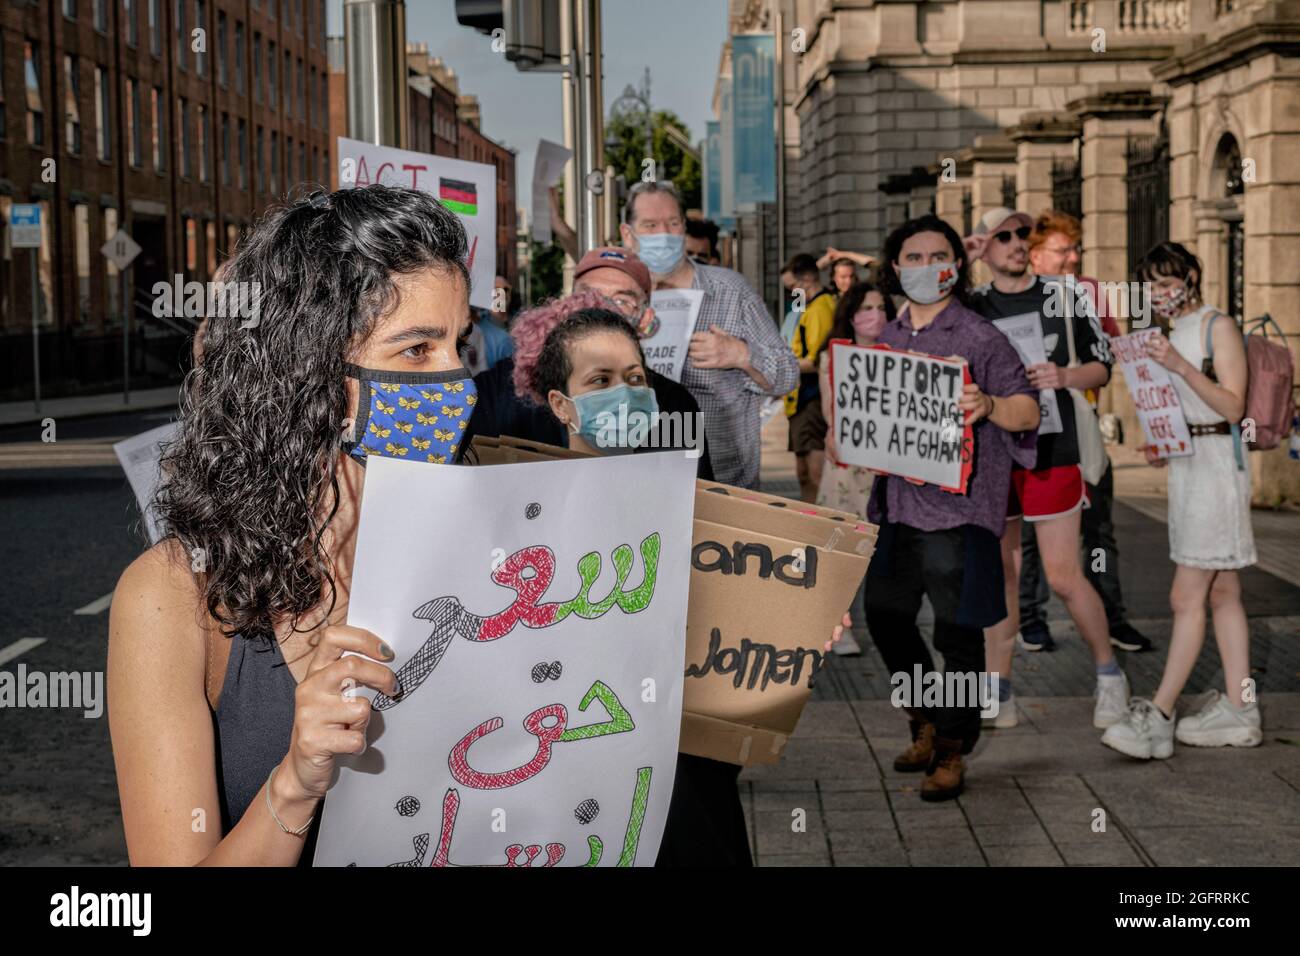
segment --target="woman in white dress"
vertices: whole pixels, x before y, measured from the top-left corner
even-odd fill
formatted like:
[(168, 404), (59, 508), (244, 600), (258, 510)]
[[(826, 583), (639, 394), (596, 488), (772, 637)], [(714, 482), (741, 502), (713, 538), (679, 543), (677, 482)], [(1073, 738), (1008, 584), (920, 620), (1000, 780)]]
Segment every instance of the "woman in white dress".
[[(860, 346), (873, 345), (887, 321), (894, 317), (893, 301), (881, 292), (878, 286), (868, 281), (853, 284), (841, 297), (837, 305), (830, 333), (818, 356), (819, 380), (823, 415), (828, 425), (825, 446), (826, 459), (819, 485), (816, 504), (865, 517), (875, 474), (864, 467), (840, 464), (834, 437), (829, 342), (838, 339), (848, 339)], [(862, 651), (850, 631), (845, 630), (843, 640), (834, 645), (835, 652), (842, 656), (857, 656)], [(862, 608), (861, 590), (853, 606)]]
[[(1169, 371), (1192, 436), (1193, 455), (1162, 459), (1146, 448), (1147, 463), (1168, 469), (1168, 525), (1172, 560), (1177, 564), (1170, 597), (1174, 629), (1163, 677), (1153, 699), (1133, 698), (1126, 718), (1106, 731), (1101, 742), (1132, 757), (1164, 759), (1172, 755), (1174, 741), (1193, 746), (1257, 746), (1262, 740), (1259, 710), (1250, 676), (1247, 620), (1242, 603), (1238, 570), (1257, 561), (1250, 516), (1251, 478), (1237, 426), (1245, 412), (1248, 372), (1244, 341), (1235, 321), (1200, 300), (1201, 262), (1180, 244), (1165, 241), (1151, 250), (1137, 268), (1137, 279), (1150, 283), (1152, 310), (1166, 335), (1154, 336), (1147, 345), (1149, 356)], [(1198, 660), (1204, 641), (1208, 601), (1228, 693), (1211, 692), (1211, 699), (1199, 712), (1174, 722), (1177, 699)]]

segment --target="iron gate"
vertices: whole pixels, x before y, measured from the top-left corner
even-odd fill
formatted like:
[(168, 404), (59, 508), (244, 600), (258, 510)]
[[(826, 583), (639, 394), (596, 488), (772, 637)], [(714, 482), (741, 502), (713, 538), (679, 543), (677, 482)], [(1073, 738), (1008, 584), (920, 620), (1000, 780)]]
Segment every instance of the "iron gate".
[(1169, 144), (1166, 130), (1162, 121), (1159, 134), (1146, 137), (1130, 137), (1126, 146), (1127, 232), (1128, 273), (1132, 277), (1139, 261), (1156, 245), (1169, 238)]
[(1052, 191), (1052, 205), (1055, 210), (1067, 213), (1082, 221), (1081, 188), (1081, 174), (1079, 161), (1071, 157), (1055, 157), (1052, 161), (1051, 175)]

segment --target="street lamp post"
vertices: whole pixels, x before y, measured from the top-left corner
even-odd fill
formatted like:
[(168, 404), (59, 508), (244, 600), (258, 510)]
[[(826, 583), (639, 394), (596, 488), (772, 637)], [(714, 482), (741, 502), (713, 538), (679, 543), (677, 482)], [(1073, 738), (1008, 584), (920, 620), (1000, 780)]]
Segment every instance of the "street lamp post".
[[(653, 161), (654, 157), (653, 144), (653, 116), (650, 96), (651, 84), (649, 67), (644, 72), (640, 91), (629, 84), (611, 106), (611, 113), (638, 107), (644, 116), (645, 140), (645, 156)], [(617, 146), (617, 140), (611, 136), (605, 144), (612, 149)]]

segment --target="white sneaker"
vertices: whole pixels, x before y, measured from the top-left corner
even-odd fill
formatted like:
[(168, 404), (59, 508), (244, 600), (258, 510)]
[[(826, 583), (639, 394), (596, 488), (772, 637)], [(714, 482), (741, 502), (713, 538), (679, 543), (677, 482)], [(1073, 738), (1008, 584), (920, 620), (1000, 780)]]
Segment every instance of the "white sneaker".
[(855, 640), (851, 630), (846, 629), (839, 641), (833, 644), (832, 649), (835, 654), (839, 656), (857, 656), (862, 654), (862, 648)]
[(982, 718), (982, 726), (986, 728), (1001, 729), (1009, 729), (1018, 725), (1018, 711), (1013, 693), (1006, 701), (999, 701), (997, 715)]
[(1213, 747), (1231, 746), (1248, 747), (1257, 746), (1263, 741), (1259, 708), (1257, 702), (1252, 702), (1239, 709), (1233, 706), (1225, 695), (1213, 690), (1213, 695), (1206, 706), (1196, 713), (1185, 717), (1178, 721), (1175, 732), (1176, 739), (1181, 743), (1194, 746)]
[(1096, 728), (1105, 729), (1123, 719), (1129, 708), (1129, 685), (1126, 677), (1122, 672), (1118, 675), (1098, 675), (1095, 693), (1096, 700), (1093, 723)]
[(1166, 759), (1172, 756), (1175, 724), (1172, 718), (1166, 718), (1151, 701), (1141, 698), (1133, 698), (1127, 711), (1121, 719), (1107, 728), (1101, 739), (1103, 744), (1128, 756), (1140, 759)]

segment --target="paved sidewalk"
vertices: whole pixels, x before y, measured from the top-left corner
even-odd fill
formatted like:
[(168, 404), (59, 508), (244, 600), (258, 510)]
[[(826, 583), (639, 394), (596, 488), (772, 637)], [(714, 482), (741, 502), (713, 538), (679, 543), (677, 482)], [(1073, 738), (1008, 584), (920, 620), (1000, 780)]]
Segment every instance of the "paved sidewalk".
[(986, 866), (1130, 865), (1135, 866), (1300, 865), (1300, 693), (1265, 696), (1266, 744), (1252, 750), (1177, 748), (1167, 761), (1135, 762), (1102, 746), (1092, 725), (1090, 698), (1029, 698), (1021, 701), (1025, 720), (1015, 729), (986, 732), (968, 762), (966, 794), (953, 801), (929, 805), (919, 799), (920, 774), (896, 774), (891, 760), (906, 744), (907, 722), (888, 701), (810, 702), (780, 764), (744, 770), (740, 786), (757, 865)]
[(124, 402), (120, 391), (110, 393), (60, 398), (46, 398), (42, 400), (40, 413), (36, 413), (33, 400), (0, 402), (0, 426), (40, 422), (45, 418), (73, 418), (91, 415), (110, 414), (175, 406), (178, 400), (179, 386), (173, 385), (168, 387), (130, 391), (130, 403)]
[[(1091, 722), (1094, 665), (1063, 608), (1054, 598), (1048, 614), (1058, 648), (1053, 654), (1016, 652), (1013, 675), (1022, 722), (1011, 730), (986, 732), (968, 761), (967, 792), (956, 801), (928, 805), (919, 799), (920, 774), (896, 774), (891, 761), (907, 744), (907, 719), (889, 703), (888, 673), (861, 625), (860, 605), (853, 609), (861, 657), (831, 657), (780, 763), (744, 770), (740, 784), (758, 865), (1300, 865), (1300, 564), (1300, 513), (1255, 512), (1255, 530), (1262, 564), (1242, 574), (1252, 637), (1252, 676), (1257, 680), (1264, 716), (1265, 744), (1252, 750), (1177, 748), (1169, 761), (1135, 762), (1102, 746)], [(1120, 449), (1116, 454), (1116, 527), (1126, 602), (1131, 622), (1156, 642), (1155, 653), (1119, 655), (1136, 694), (1151, 694), (1159, 680), (1171, 632), (1167, 598), (1172, 573), (1164, 517), (1164, 472), (1135, 463)], [(786, 422), (779, 417), (764, 429), (763, 490), (798, 497), (792, 456), (786, 449)], [(1222, 672), (1210, 635), (1181, 704), (1186, 711), (1203, 689), (1222, 685)], [(1105, 832), (1093, 830), (1098, 809), (1104, 812)], [(922, 613), (921, 630), (929, 637), (928, 606)]]

